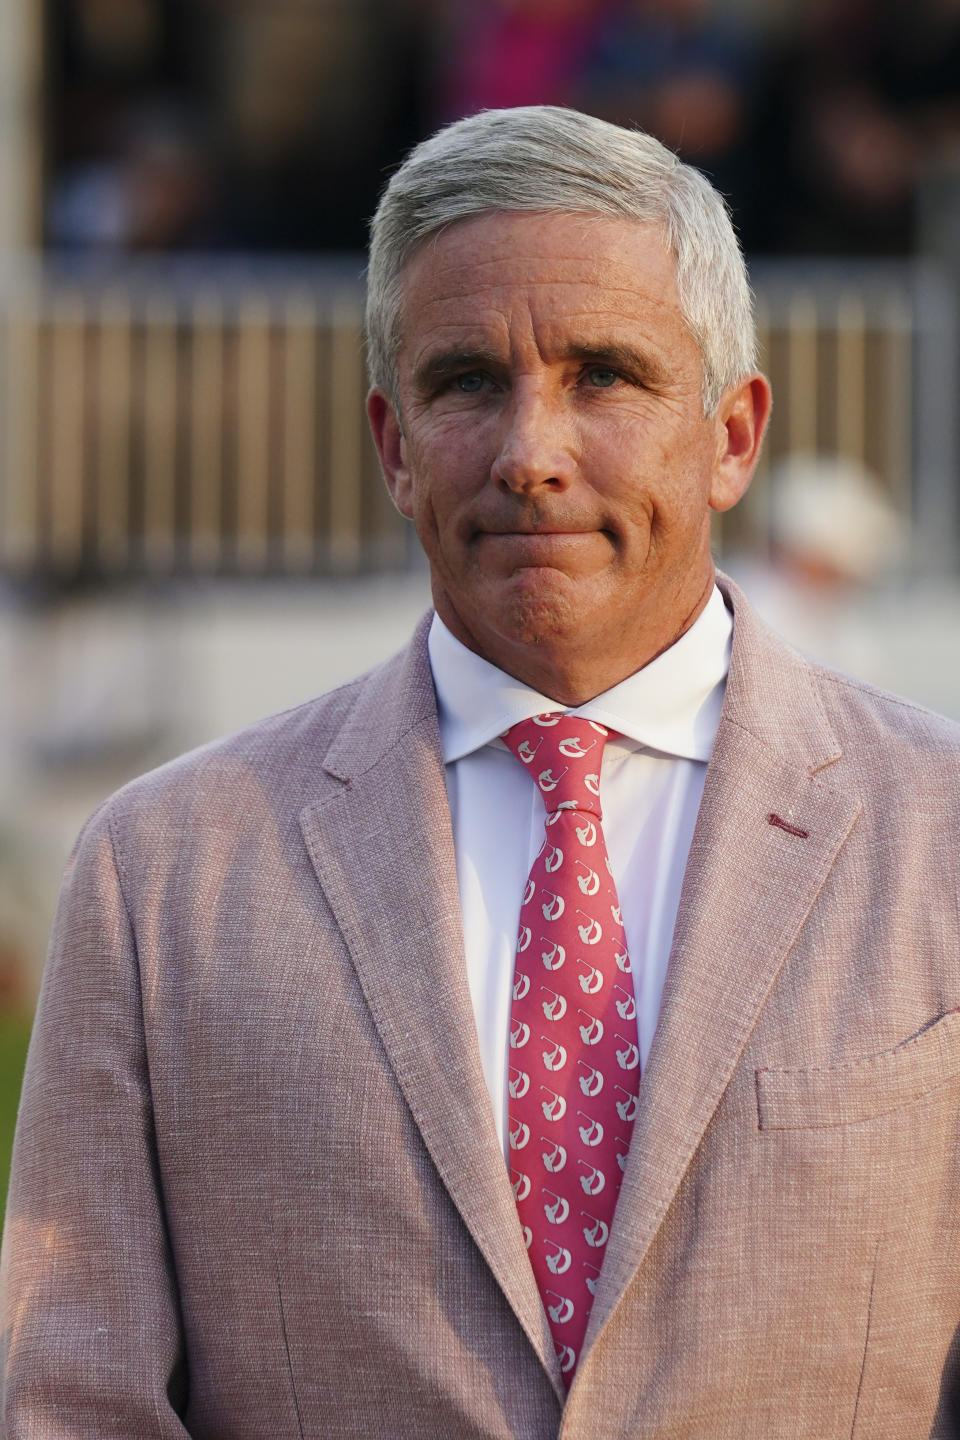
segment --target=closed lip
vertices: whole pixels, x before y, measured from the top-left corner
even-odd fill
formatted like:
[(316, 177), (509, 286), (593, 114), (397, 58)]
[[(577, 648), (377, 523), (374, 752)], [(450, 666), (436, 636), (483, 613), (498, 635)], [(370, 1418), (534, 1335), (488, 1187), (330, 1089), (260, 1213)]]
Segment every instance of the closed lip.
[(526, 530), (513, 528), (504, 530), (485, 528), (477, 533), (500, 538), (544, 538), (565, 537), (591, 534), (596, 533), (596, 527), (556, 527), (554, 528), (541, 528), (533, 530)]

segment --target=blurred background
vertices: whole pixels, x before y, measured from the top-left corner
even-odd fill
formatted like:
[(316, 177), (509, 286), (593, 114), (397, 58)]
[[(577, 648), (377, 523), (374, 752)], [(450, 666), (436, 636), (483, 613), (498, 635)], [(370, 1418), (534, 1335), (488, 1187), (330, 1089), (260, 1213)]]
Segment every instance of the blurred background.
[(484, 107), (559, 102), (648, 129), (708, 173), (729, 199), (757, 292), (763, 359), (777, 397), (766, 457), (749, 497), (715, 532), (717, 556), (799, 648), (960, 719), (958, 387), (960, 383), (960, 0), (913, 0), (906, 25), (901, 0), (121, 0), (6, 0), (0, 8), (0, 1196), (23, 1055), (60, 873), (76, 831), (91, 808), (126, 779), (184, 749), (332, 686), (399, 647), (429, 598), (424, 569), (408, 531), (388, 504), (365, 428), (360, 322), (366, 225), (387, 175), (410, 145), (441, 123)]

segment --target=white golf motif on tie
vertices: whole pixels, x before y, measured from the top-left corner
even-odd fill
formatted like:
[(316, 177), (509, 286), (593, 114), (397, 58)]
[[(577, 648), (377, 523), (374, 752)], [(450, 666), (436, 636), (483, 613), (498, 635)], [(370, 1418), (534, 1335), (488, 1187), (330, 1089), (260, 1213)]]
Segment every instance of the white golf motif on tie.
[(552, 713), (516, 725), (502, 738), (537, 784), (547, 810), (544, 842), (524, 888), (519, 924), (510, 1031), (509, 1136), (512, 1157), (522, 1153), (522, 1169), (510, 1171), (523, 1233), (549, 1322), (565, 1384), (572, 1382), (594, 1298), (628, 1152), (640, 1079), (635, 1006), (621, 913), (604, 841), (599, 793), (603, 750), (609, 732), (597, 723)]

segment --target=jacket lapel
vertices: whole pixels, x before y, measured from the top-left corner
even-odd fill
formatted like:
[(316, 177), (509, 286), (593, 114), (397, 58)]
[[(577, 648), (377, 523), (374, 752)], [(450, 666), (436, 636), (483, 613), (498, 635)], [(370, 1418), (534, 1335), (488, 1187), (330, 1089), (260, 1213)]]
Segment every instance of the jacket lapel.
[(497, 1136), (481, 1064), (466, 973), (454, 851), (424, 623), (398, 671), (381, 671), (371, 677), (327, 756), (324, 767), (344, 784), (330, 799), (302, 811), (301, 826), (315, 871), (345, 940), (371, 1012), (402, 1091), (445, 1186), (562, 1398), (564, 1393), (547, 1324), (523, 1242), (514, 1199)]
[[(736, 611), (734, 646), (723, 714), (710, 763), (686, 872), (657, 1029), (643, 1080), (629, 1159), (587, 1338), (589, 1346), (609, 1319), (649, 1247), (722, 1096), (776, 976), (860, 810), (859, 802), (829, 784), (829, 766), (840, 754), (811, 679), (810, 667), (762, 628), (734, 587), (728, 587)], [(769, 821), (774, 815), (798, 834)]]
[[(734, 586), (723, 585), (736, 612), (733, 652), (725, 702), (689, 858), (656, 1035), (645, 1072), (628, 1164), (586, 1340), (592, 1346), (638, 1269), (709, 1124), (785, 958), (858, 814), (860, 803), (828, 782), (838, 748), (806, 664), (761, 627)], [(458, 887), (424, 624), (401, 665), (371, 676), (324, 764), (343, 786), (327, 800), (303, 810), (300, 822), (317, 876), (338, 922), (397, 1079), (447, 1190), (563, 1400), (564, 1394), (545, 1317), (524, 1245), (484, 1083), (464, 962)], [(769, 822), (772, 814), (801, 835)]]

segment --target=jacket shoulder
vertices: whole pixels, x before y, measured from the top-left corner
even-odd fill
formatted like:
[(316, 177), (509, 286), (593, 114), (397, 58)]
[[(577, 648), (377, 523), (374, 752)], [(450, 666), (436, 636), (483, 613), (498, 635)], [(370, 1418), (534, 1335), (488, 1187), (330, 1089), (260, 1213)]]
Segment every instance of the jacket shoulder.
[(846, 749), (882, 750), (904, 761), (911, 757), (955, 764), (960, 758), (960, 724), (905, 698), (844, 674), (813, 664), (812, 671), (826, 711)]

